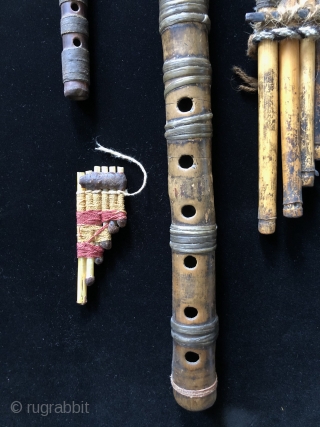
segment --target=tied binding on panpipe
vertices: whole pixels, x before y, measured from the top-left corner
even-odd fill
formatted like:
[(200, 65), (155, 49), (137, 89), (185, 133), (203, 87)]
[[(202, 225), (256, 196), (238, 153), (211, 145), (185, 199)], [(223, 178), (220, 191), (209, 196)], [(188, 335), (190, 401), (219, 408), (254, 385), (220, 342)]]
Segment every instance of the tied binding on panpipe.
[(283, 189), (283, 215), (289, 218), (296, 218), (302, 216), (302, 186), (310, 187), (314, 185), (315, 167), (314, 162), (318, 152), (314, 142), (318, 139), (317, 131), (319, 118), (313, 114), (319, 110), (315, 98), (319, 90), (315, 90), (315, 45), (320, 36), (320, 7), (312, 0), (305, 1), (289, 0), (256, 0), (257, 12), (246, 14), (246, 20), (252, 23), (254, 33), (249, 37), (248, 55), (254, 57), (258, 56), (259, 135), (259, 231), (264, 234), (274, 233), (276, 226), (276, 205), (278, 114), (278, 95), (280, 99), (280, 119)]
[(61, 8), (61, 34), (63, 43), (62, 60), (62, 69), (64, 88), (64, 93), (65, 97), (78, 101), (87, 99), (89, 97), (90, 71), (88, 44), (89, 31), (88, 26), (88, 22), (86, 18), (88, 4), (88, 0), (59, 0), (59, 4)]
[(171, 241), (173, 272), (173, 314), (171, 322), (173, 342), (173, 356), (171, 382), (176, 401), (184, 408), (194, 411), (204, 410), (212, 405), (216, 398), (217, 377), (215, 370), (215, 343), (218, 332), (218, 320), (215, 308), (215, 263), (216, 231), (211, 160), (212, 115), (211, 110), (211, 67), (208, 55), (208, 32), (210, 25), (207, 0), (160, 0), (160, 31), (162, 38), (164, 58), (164, 74), (166, 113), (166, 136), (168, 149), (169, 181), (169, 193), (172, 214)]
[(124, 197), (127, 183), (123, 168), (109, 167), (111, 168), (95, 166), (94, 171), (87, 171), (86, 173), (78, 172), (77, 177), (77, 246), (78, 268), (77, 303), (84, 305), (87, 301), (87, 286), (94, 284), (94, 264), (101, 264), (103, 261), (103, 253), (105, 249), (111, 249), (111, 235), (117, 233), (119, 229), (125, 226), (127, 221), (127, 217), (124, 205)]

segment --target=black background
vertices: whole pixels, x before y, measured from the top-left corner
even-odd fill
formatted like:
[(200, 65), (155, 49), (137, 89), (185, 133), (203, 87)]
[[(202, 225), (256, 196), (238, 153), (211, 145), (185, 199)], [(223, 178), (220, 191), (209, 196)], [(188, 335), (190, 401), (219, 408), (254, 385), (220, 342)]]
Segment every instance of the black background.
[[(218, 235), (217, 264), (217, 308), (220, 320), (220, 335), (217, 342), (218, 399), (214, 407), (202, 413), (188, 413), (175, 403), (169, 381), (172, 348), (169, 322), (171, 315), (171, 254), (169, 246), (170, 213), (167, 192), (167, 161), (164, 135), (165, 109), (163, 96), (161, 39), (158, 30), (158, 2), (148, 0), (90, 1), (91, 96), (89, 102), (75, 103), (64, 99), (61, 78), (61, 40), (59, 30), (60, 10), (57, 2), (2, 0), (0, 33), (1, 161), (0, 247), (1, 379), (1, 427), (21, 426), (168, 427), (236, 427), (263, 426), (317, 427), (320, 422), (320, 344), (319, 227), (320, 221), (319, 178), (314, 188), (304, 190), (304, 217), (295, 221), (282, 218), (281, 183), (279, 178), (277, 233), (272, 236), (260, 236), (257, 230), (257, 96), (238, 93), (231, 69), (233, 65), (242, 66), (249, 74), (256, 75), (256, 63), (245, 57), (246, 41), (251, 29), (244, 21), (244, 15), (254, 7), (251, 1), (211, 2), (210, 13), (212, 28), (209, 38), (213, 70), (212, 105), (214, 114), (213, 163)], [(130, 191), (138, 190), (143, 176), (137, 167), (94, 151), (96, 137), (102, 145), (116, 149), (141, 161), (149, 174), (147, 189), (140, 195), (127, 200), (128, 226), (117, 235), (103, 265), (96, 269), (97, 284), (89, 290), (87, 306), (76, 305), (76, 268), (75, 209), (76, 172), (92, 169), (94, 165), (125, 166)], [(27, 414), (27, 404), (57, 404), (65, 402), (89, 403), (89, 414)], [(12, 401), (20, 401), (24, 408), (19, 415), (10, 411)]]

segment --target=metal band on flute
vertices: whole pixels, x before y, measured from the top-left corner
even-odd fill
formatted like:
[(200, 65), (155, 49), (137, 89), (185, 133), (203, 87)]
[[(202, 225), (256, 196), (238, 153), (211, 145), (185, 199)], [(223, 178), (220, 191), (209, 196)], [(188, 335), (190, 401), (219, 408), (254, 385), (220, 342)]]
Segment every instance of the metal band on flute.
[(88, 47), (89, 28), (86, 16), (88, 3), (87, 0), (60, 0), (59, 4), (61, 8), (61, 34), (63, 43), (62, 60), (62, 71), (64, 87), (64, 95), (68, 98), (75, 100), (86, 100), (89, 96), (90, 74), (90, 63)]
[(217, 376), (215, 370), (215, 343), (218, 333), (218, 320), (215, 309), (215, 265), (216, 229), (212, 182), (211, 159), (212, 116), (211, 109), (211, 67), (208, 56), (208, 39), (207, 35), (210, 25), (207, 0), (160, 0), (160, 31), (162, 38), (164, 56), (163, 79), (165, 86), (166, 117), (165, 136), (167, 140), (169, 175), (169, 195), (171, 203), (172, 223), (170, 231), (171, 239), (173, 279), (173, 315), (171, 321), (173, 344), (173, 356), (171, 381), (175, 398), (180, 405), (188, 410), (197, 411), (210, 407), (216, 399)]

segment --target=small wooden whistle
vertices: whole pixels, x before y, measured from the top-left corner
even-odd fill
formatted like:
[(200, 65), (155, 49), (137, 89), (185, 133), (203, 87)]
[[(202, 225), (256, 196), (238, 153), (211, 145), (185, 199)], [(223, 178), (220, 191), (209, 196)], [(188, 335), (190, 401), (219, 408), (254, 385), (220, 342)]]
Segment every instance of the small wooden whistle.
[(62, 69), (64, 88), (64, 94), (67, 98), (78, 101), (85, 100), (89, 97), (90, 71), (88, 44), (89, 31), (88, 28), (87, 12), (88, 0), (59, 0), (59, 4), (61, 8), (61, 33), (63, 45), (62, 58)]

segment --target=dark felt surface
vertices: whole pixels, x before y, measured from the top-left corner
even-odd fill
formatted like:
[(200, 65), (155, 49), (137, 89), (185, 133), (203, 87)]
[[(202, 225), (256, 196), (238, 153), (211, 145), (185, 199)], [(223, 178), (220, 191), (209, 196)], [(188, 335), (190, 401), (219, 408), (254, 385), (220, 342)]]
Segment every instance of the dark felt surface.
[[(253, 3), (248, 0), (227, 3), (211, 2), (212, 30), (210, 34), (211, 59), (214, 70), (212, 87), (214, 118), (213, 158), (218, 231), (217, 270), (217, 307), (220, 320), (220, 336), (217, 343), (218, 398), (215, 407), (202, 413), (191, 414), (177, 406), (173, 398), (169, 378), (171, 370), (171, 257), (169, 245), (170, 214), (167, 193), (167, 162), (164, 135), (165, 113), (163, 96), (161, 39), (158, 33), (158, 2), (125, 0), (112, 2), (96, 0), (90, 9), (92, 90), (90, 101), (76, 104), (64, 99), (61, 78), (59, 19), (59, 2), (2, 1), (1, 26), (0, 130), (1, 138), (0, 272), (1, 354), (0, 426), (182, 427), (317, 427), (320, 421), (320, 362), (319, 266), (320, 182), (318, 178), (313, 189), (304, 190), (304, 217), (296, 221), (282, 218), (281, 189), (279, 193), (277, 232), (272, 237), (260, 236), (257, 231), (257, 97), (238, 93), (230, 67), (238, 65), (254, 76), (257, 64), (245, 58), (246, 41), (251, 28), (244, 22), (244, 14), (252, 10)], [(101, 164), (125, 166), (130, 192), (139, 187), (142, 177), (137, 167), (94, 151), (96, 137), (101, 144), (135, 157), (145, 165), (149, 175), (148, 186), (141, 196), (127, 200), (128, 226), (117, 235), (103, 265), (96, 268), (97, 284), (88, 292), (89, 304), (83, 308), (76, 304), (75, 207), (75, 174)], [(89, 414), (27, 414), (27, 404), (61, 404), (72, 402), (89, 404)], [(12, 414), (9, 404), (19, 400), (24, 406), (20, 414)]]

